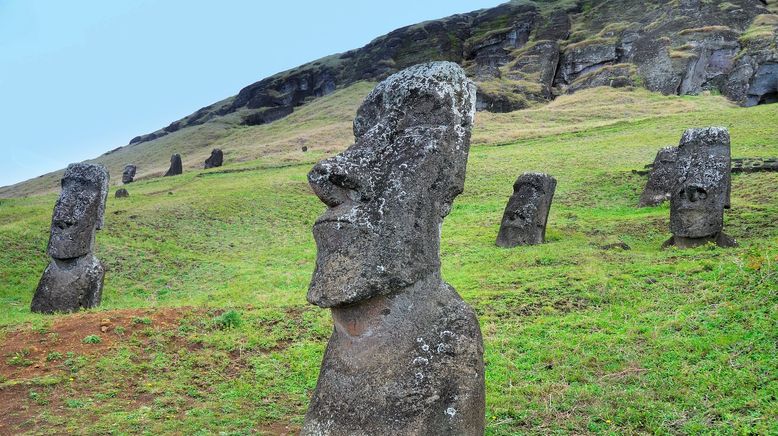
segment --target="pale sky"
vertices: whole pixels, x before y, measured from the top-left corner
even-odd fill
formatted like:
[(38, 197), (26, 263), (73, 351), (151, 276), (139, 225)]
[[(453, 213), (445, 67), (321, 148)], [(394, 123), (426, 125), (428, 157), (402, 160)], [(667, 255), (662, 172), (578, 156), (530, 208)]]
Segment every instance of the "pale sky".
[(396, 0), (385, 2), (343, 0), (279, 2), (239, 0), (0, 0), (0, 186), (13, 184), (101, 154), (129, 142), (136, 135), (152, 132), (203, 107), (237, 93), (241, 88), (270, 75), (331, 54), (363, 46), (376, 37), (402, 26), (497, 5), (501, 0)]

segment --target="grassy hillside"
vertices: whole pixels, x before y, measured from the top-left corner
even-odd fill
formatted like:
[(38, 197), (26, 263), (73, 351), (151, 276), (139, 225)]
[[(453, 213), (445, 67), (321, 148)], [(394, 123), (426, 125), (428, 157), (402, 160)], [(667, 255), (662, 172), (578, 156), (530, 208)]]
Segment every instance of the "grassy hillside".
[[(478, 114), (465, 189), (443, 227), (443, 275), (479, 314), (486, 347), (488, 435), (571, 433), (768, 434), (778, 428), (778, 223), (778, 174), (735, 175), (725, 230), (741, 243), (736, 249), (660, 250), (668, 235), (669, 207), (635, 209), (645, 178), (630, 172), (652, 161), (658, 147), (676, 143), (686, 127), (720, 125), (730, 127), (734, 157), (778, 155), (778, 113), (773, 106), (738, 109), (719, 96), (665, 97), (646, 92), (600, 88), (565, 96), (544, 107), (507, 114)], [(230, 163), (241, 159), (238, 144), (269, 150), (264, 158), (206, 171), (188, 171), (179, 177), (147, 179), (129, 186), (130, 199), (109, 199), (104, 230), (98, 234), (97, 255), (108, 267), (102, 308), (82, 314), (53, 316), (32, 315), (27, 307), (47, 259), (45, 253), (49, 221), (56, 194), (0, 201), (0, 373), (0, 433), (130, 433), (243, 434), (255, 431), (278, 434), (299, 429), (332, 325), (327, 312), (305, 304), (305, 295), (316, 255), (310, 227), (324, 207), (309, 190), (304, 176), (317, 158), (340, 150), (350, 141), (348, 121), (370, 84), (360, 84), (307, 106), (287, 119), (259, 128), (233, 129), (221, 140)], [(505, 251), (493, 245), (514, 178), (524, 171), (548, 171), (560, 181), (549, 221), (548, 244)], [(632, 249), (603, 250), (600, 246), (621, 241)], [(307, 154), (299, 151), (300, 143), (312, 148)]]

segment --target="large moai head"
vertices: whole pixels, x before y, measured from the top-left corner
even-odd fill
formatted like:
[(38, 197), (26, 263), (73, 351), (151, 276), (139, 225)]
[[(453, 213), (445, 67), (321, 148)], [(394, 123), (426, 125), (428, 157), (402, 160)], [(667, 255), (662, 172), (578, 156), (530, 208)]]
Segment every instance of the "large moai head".
[(496, 243), (498, 246), (509, 248), (524, 245), (536, 245), (545, 242), (545, 231), (551, 205), (557, 182), (552, 176), (540, 173), (525, 173), (516, 180), (513, 186), (513, 193), (509, 200), (504, 213)]
[(70, 259), (83, 256), (91, 252), (94, 244), (95, 232), (103, 226), (104, 213), (108, 190), (109, 175), (106, 169), (101, 165), (78, 163), (68, 166), (61, 181), (62, 190), (53, 212), (48, 248), (48, 252), (51, 257), (57, 259)]
[(308, 293), (308, 301), (324, 308), (351, 304), (377, 295), (388, 294), (409, 286), (428, 274), (439, 271), (440, 227), (455, 197), (462, 192), (475, 107), (475, 87), (458, 65), (448, 62), (435, 62), (411, 67), (389, 77), (370, 93), (358, 111), (354, 123), (355, 144), (342, 153), (318, 163), (309, 174), (309, 181), (315, 193), (329, 208), (316, 222), (313, 231), (318, 250), (316, 267)]
[(677, 180), (671, 199), (671, 213), (670, 226), (674, 237), (691, 238), (703, 238), (712, 236), (722, 231), (724, 209), (729, 202), (731, 158), (730, 153), (730, 137), (727, 128), (711, 127), (700, 129), (688, 129), (683, 135), (679, 146), (676, 166)]

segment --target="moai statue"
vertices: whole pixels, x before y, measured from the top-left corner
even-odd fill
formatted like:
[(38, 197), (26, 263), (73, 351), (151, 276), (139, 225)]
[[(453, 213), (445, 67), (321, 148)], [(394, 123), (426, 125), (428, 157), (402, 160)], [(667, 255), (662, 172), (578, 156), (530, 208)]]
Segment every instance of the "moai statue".
[(308, 302), (331, 310), (334, 328), (324, 356), (316, 389), (304, 421), (302, 435), (483, 435), (485, 410), (483, 342), (476, 314), (440, 276), (440, 227), (456, 196), (463, 190), (477, 90), (458, 65), (448, 62), (433, 62), (408, 68), (387, 78), (368, 95), (353, 121), (356, 143), (340, 154), (317, 164), (308, 175), (311, 187), (328, 208), (312, 227), (318, 250), (316, 266), (308, 292)]
[(129, 192), (124, 188), (119, 188), (115, 193), (115, 198), (125, 198), (129, 197)]
[(136, 174), (137, 168), (135, 165), (129, 164), (124, 167), (122, 175), (122, 183), (127, 184), (132, 183)]
[(665, 247), (673, 245), (682, 248), (690, 248), (713, 242), (722, 247), (731, 247), (736, 245), (735, 240), (722, 232), (724, 211), (729, 202), (731, 161), (729, 131), (725, 128), (711, 127), (702, 129), (689, 129), (684, 133), (679, 146), (676, 167), (677, 178), (671, 197), (670, 228), (673, 236), (665, 243)]
[(548, 217), (557, 182), (552, 176), (540, 173), (525, 173), (518, 178), (513, 186), (514, 193), (510, 198), (504, 212), (496, 243), (500, 247), (509, 248), (521, 246), (542, 244), (545, 240), (545, 232)]
[(182, 160), (180, 154), (175, 153), (171, 157), (169, 170), (165, 173), (164, 177), (179, 175), (183, 173)]
[(36, 290), (31, 306), (31, 311), (40, 313), (71, 312), (99, 305), (101, 298), (104, 274), (104, 268), (93, 252), (96, 231), (102, 228), (106, 201), (108, 193), (109, 174), (102, 165), (78, 163), (69, 165), (61, 182), (62, 190), (53, 212), (48, 249), (51, 261), (45, 270)]
[(205, 161), (204, 168), (205, 169), (213, 168), (222, 166), (223, 162), (223, 154), (222, 150), (218, 149), (213, 149), (209, 158)]
[(647, 182), (639, 200), (638, 207), (649, 207), (656, 206), (671, 198), (673, 188), (677, 178), (676, 173), (676, 163), (678, 147), (666, 147), (659, 150), (656, 156)]

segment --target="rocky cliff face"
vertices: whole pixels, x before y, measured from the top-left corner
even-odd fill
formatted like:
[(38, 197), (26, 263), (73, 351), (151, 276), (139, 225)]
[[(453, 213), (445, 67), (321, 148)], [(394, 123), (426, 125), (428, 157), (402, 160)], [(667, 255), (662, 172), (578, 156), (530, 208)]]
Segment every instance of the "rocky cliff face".
[(519, 0), (488, 9), (405, 27), (378, 38), (362, 48), (331, 56), (270, 77), (248, 86), (233, 97), (205, 108), (158, 131), (132, 139), (131, 144), (152, 140), (188, 126), (197, 125), (227, 114), (239, 113), (245, 125), (266, 124), (290, 114), (298, 106), (360, 80), (377, 81), (413, 64), (435, 60), (447, 60), (460, 63), (479, 86), (477, 109), (499, 112), (521, 109), (538, 102), (548, 101), (558, 95), (596, 86), (640, 86), (667, 94), (695, 94), (706, 91), (718, 92), (745, 106), (778, 102), (778, 0)]

